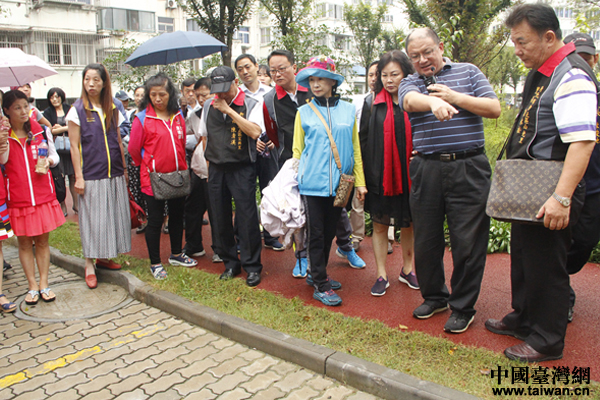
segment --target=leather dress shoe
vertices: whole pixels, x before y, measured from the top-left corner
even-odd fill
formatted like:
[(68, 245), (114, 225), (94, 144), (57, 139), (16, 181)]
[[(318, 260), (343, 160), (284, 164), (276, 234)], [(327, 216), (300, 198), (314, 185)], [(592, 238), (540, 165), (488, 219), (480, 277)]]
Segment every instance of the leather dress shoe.
[(544, 354), (538, 352), (525, 342), (516, 345), (508, 348), (503, 352), (509, 359), (518, 361), (531, 363), (534, 362), (540, 362), (544, 361), (561, 359), (564, 355), (562, 353), (556, 356)]
[(222, 273), (219, 279), (222, 280), (228, 280), (232, 279), (236, 276), (240, 274), (238, 273), (240, 272), (236, 273), (231, 269), (226, 269), (225, 272)]
[(514, 337), (520, 340), (525, 340), (527, 337), (512, 330), (505, 325), (502, 320), (488, 319), (485, 323), (486, 329), (494, 333), (502, 335), (506, 335)]
[(258, 285), (261, 281), (261, 274), (257, 272), (250, 272), (247, 277), (246, 282), (248, 286), (253, 287)]

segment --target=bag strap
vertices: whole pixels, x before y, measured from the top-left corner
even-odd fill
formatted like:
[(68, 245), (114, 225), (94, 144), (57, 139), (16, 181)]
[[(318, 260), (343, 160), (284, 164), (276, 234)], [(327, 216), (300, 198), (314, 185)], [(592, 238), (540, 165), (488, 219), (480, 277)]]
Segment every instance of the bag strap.
[(319, 118), (325, 127), (326, 131), (328, 135), (331, 147), (334, 157), (337, 166), (341, 173), (343, 173), (338, 151), (337, 146), (333, 138), (330, 130), (328, 125), (322, 115), (315, 106), (312, 102), (308, 102), (308, 104), (313, 110)]

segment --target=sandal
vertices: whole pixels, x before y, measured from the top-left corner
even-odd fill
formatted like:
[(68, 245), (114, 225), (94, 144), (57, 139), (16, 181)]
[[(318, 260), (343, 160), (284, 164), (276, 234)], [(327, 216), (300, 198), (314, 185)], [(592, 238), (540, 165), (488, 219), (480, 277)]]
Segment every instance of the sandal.
[(30, 290), (26, 293), (30, 295), (32, 299), (31, 301), (27, 301), (27, 299), (25, 299), (25, 303), (28, 305), (35, 305), (38, 303), (39, 299), (39, 291), (37, 290)]
[[(1, 305), (3, 312), (8, 313), (14, 312), (16, 310), (17, 306), (15, 303), (11, 302), (6, 302), (8, 303), (1, 304)], [(3, 294), (0, 294), (0, 298), (2, 297), (6, 298), (7, 297)]]
[[(56, 296), (52, 291), (52, 289), (48, 287), (49, 288), (42, 289), (40, 290), (40, 294), (43, 301), (47, 303), (56, 300)], [(50, 298), (50, 294), (51, 292), (53, 296), (51, 297)], [(48, 297), (44, 297), (44, 295), (46, 296)]]
[(157, 264), (159, 265), (151, 266), (151, 271), (155, 279), (160, 280), (162, 280), (167, 278), (167, 272), (166, 272), (161, 264)]

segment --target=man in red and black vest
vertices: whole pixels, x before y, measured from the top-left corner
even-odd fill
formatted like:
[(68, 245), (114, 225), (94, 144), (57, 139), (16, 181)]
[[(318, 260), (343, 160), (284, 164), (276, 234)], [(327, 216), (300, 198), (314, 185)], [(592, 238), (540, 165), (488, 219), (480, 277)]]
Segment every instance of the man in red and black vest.
[[(239, 274), (242, 267), (248, 274), (246, 282), (250, 286), (257, 286), (261, 280), (261, 240), (255, 196), (256, 188), (256, 140), (265, 129), (262, 111), (259, 102), (247, 96), (240, 90), (233, 70), (225, 66), (219, 66), (211, 73), (211, 92), (216, 97), (205, 102), (200, 127), (201, 136), (208, 136), (205, 157), (209, 164), (208, 183), (209, 197), (215, 220), (211, 222), (220, 256), (225, 264), (225, 270), (219, 279), (230, 279)], [(232, 222), (232, 196), (236, 205), (236, 218), (238, 222), (238, 234), (240, 253), (238, 257)]]

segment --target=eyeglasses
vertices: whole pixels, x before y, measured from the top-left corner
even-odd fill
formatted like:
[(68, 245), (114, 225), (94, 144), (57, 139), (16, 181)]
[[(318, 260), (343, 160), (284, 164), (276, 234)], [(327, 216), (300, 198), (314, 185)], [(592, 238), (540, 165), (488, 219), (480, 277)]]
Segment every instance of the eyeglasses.
[(286, 71), (287, 69), (291, 67), (291, 65), (289, 65), (285, 67), (282, 67), (278, 69), (271, 68), (270, 71), (271, 75), (275, 76), (277, 74), (283, 75)]
[(421, 53), (413, 53), (409, 54), (409, 59), (410, 57), (411, 61), (415, 62), (419, 61), (421, 57), (428, 58), (430, 58), (433, 54), (435, 50), (436, 49), (431, 48), (427, 49)]

